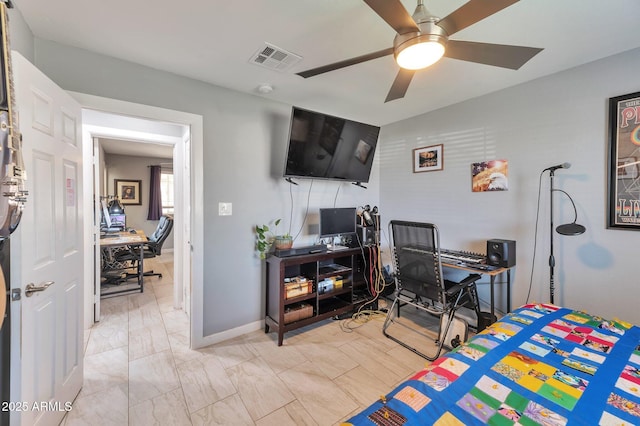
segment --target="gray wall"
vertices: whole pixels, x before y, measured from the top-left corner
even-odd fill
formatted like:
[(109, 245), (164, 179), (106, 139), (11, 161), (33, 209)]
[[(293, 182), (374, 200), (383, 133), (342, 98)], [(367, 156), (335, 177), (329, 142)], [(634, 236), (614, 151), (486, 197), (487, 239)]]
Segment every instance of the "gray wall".
[[(157, 158), (106, 154), (105, 157), (107, 180), (107, 194), (100, 195), (111, 195), (115, 194), (114, 179), (137, 180), (141, 180), (141, 205), (125, 205), (125, 210), (127, 223), (127, 227), (137, 229), (142, 229), (146, 235), (151, 235), (155, 230), (158, 224), (157, 220), (153, 221), (147, 220), (149, 201), (149, 189), (150, 173), (148, 165), (157, 165), (161, 163), (172, 162), (172, 158)], [(173, 230), (163, 245), (163, 249), (169, 249), (174, 247), (173, 236)]]
[[(640, 68), (640, 51), (633, 51), (392, 125), (383, 128), (371, 182), (367, 191), (347, 185), (321, 181), (301, 181), (301, 185), (290, 187), (281, 178), (291, 106), (240, 93), (100, 55), (38, 39), (30, 55), (30, 32), (22, 27), (16, 47), (60, 86), (68, 90), (200, 114), (204, 117), (204, 215), (206, 219), (204, 233), (204, 335), (213, 334), (262, 319), (264, 287), (261, 264), (254, 251), (253, 226), (281, 217), (289, 222), (290, 197), (293, 201), (293, 234), (303, 230), (295, 245), (314, 243), (318, 207), (339, 206), (371, 204), (380, 206), (383, 219), (404, 218), (433, 221), (441, 227), (443, 246), (484, 251), (487, 238), (515, 239), (518, 243), (518, 265), (515, 272), (514, 305), (526, 301), (532, 265), (539, 171), (550, 165), (570, 161), (573, 168), (557, 172), (556, 186), (569, 192), (578, 204), (579, 221), (589, 228), (585, 235), (576, 237), (555, 236), (557, 289), (555, 302), (640, 323), (635, 303), (640, 293), (632, 264), (640, 233), (605, 229), (606, 183), (607, 97), (638, 91), (636, 70)], [(510, 161), (510, 191), (497, 193), (470, 193), (470, 163), (498, 157)], [(548, 301), (548, 196), (544, 186), (531, 300)], [(412, 148), (444, 143), (444, 171), (413, 174), (409, 166)], [(571, 220), (570, 204), (556, 193), (556, 223)], [(233, 202), (233, 217), (217, 217), (218, 202)], [(310, 219), (302, 226), (308, 192)], [(546, 174), (542, 185), (548, 185)]]
[(19, 52), (27, 59), (32, 62), (34, 61), (34, 38), (30, 29), (24, 20), (19, 10), (15, 7), (8, 10), (8, 20), (11, 49)]
[[(381, 203), (388, 218), (403, 218), (433, 222), (440, 226), (442, 246), (486, 252), (486, 239), (499, 238), (517, 240), (517, 261), (513, 299), (514, 305), (523, 304), (527, 298), (533, 259), (539, 177), (543, 168), (565, 162), (573, 164), (570, 169), (556, 171), (555, 187), (567, 191), (577, 203), (578, 222), (588, 227), (584, 235), (567, 237), (556, 234), (554, 238), (556, 293), (555, 302), (605, 316), (640, 323), (640, 311), (636, 305), (640, 297), (637, 248), (640, 244), (640, 232), (606, 229), (607, 134), (608, 98), (638, 91), (638, 70), (640, 66), (640, 50), (635, 50), (384, 127), (381, 138)], [(537, 246), (530, 301), (549, 301), (549, 178), (546, 172), (543, 177)], [(493, 159), (506, 159), (509, 163), (509, 191), (472, 193), (470, 163)], [(444, 171), (413, 174), (409, 166), (412, 148), (440, 144), (444, 144)], [(554, 194), (555, 225), (573, 221), (573, 211), (569, 201), (561, 192)], [(482, 299), (487, 300), (487, 288), (483, 286)]]
[[(283, 218), (280, 228), (292, 226), (291, 233), (298, 236), (293, 246), (304, 246), (316, 241), (318, 207), (372, 205), (378, 205), (379, 179), (376, 161), (368, 190), (337, 182), (301, 180), (299, 186), (291, 186), (282, 179), (291, 106), (255, 96), (243, 94), (160, 71), (43, 40), (35, 39), (35, 65), (64, 89), (89, 94), (199, 114), (204, 117), (204, 259), (204, 300), (195, 302), (204, 305), (204, 336), (210, 335), (259, 321), (264, 318), (264, 285), (262, 264), (255, 251), (254, 226), (269, 223), (278, 218)], [(218, 202), (233, 202), (233, 216), (218, 216)], [(310, 214), (303, 226), (306, 208)]]

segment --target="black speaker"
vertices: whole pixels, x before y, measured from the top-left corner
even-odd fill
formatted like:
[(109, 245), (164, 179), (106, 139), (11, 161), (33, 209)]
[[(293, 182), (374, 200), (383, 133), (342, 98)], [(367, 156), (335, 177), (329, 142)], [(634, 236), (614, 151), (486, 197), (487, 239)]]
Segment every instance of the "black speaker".
[(516, 263), (516, 242), (512, 240), (492, 239), (487, 241), (487, 264), (500, 267), (513, 267)]

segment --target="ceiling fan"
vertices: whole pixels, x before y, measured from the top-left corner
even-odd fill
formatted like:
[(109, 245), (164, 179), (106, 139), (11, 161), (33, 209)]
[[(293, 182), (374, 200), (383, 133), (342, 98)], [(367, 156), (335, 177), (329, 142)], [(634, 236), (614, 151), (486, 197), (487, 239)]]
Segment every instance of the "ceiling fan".
[(423, 0), (418, 0), (414, 15), (410, 16), (399, 0), (363, 0), (370, 7), (397, 32), (393, 47), (298, 73), (302, 77), (307, 78), (374, 59), (393, 54), (400, 69), (385, 100), (387, 102), (404, 97), (415, 72), (437, 62), (442, 56), (467, 61), (517, 70), (544, 49), (528, 47), (453, 40), (448, 39), (455, 33), (484, 19), (515, 3), (520, 0), (471, 0), (447, 16), (441, 19), (431, 14), (424, 5)]

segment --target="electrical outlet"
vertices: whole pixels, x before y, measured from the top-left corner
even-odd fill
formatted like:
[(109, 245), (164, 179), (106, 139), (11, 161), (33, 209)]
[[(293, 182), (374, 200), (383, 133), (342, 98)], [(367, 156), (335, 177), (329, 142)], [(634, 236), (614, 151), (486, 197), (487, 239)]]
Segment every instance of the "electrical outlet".
[(228, 202), (219, 202), (219, 216), (228, 216), (232, 215), (232, 203)]

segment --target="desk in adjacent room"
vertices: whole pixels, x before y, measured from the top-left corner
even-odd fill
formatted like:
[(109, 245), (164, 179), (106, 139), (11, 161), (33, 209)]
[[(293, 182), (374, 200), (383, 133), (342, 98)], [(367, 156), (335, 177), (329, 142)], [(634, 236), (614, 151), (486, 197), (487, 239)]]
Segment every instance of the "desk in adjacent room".
[(467, 271), (472, 273), (485, 274), (490, 276), (490, 310), (493, 319), (495, 316), (494, 288), (496, 276), (506, 272), (507, 279), (506, 283), (507, 289), (507, 313), (511, 312), (511, 296), (510, 287), (511, 279), (510, 275), (511, 269), (510, 267), (497, 267), (494, 269), (480, 269), (488, 266), (483, 264), (478, 267), (471, 264), (457, 263), (452, 263), (448, 262), (443, 259), (442, 262), (442, 266), (445, 267)]
[[(139, 249), (139, 255), (137, 267), (137, 287), (133, 288), (123, 285), (124, 288), (120, 289), (116, 286), (109, 289), (114, 291), (101, 290), (101, 295), (111, 295), (138, 290), (143, 293), (143, 285), (144, 271), (143, 267), (144, 253), (144, 245), (148, 240), (143, 230), (137, 230), (135, 234), (128, 231), (124, 231), (108, 234), (104, 237), (100, 237), (100, 247), (103, 251), (121, 247), (130, 247)], [(118, 268), (112, 268), (111, 271), (117, 271)], [(128, 268), (119, 268), (120, 271)], [(104, 269), (101, 273), (105, 273)]]

